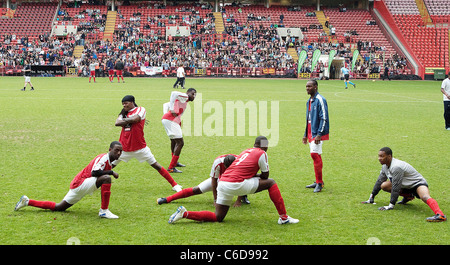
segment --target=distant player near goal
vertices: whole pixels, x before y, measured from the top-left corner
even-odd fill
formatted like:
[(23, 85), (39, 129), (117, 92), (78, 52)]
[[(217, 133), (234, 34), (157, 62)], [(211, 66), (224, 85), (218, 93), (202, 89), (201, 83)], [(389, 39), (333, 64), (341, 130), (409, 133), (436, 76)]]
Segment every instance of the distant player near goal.
[(113, 166), (112, 162), (118, 159), (122, 153), (122, 145), (117, 141), (113, 141), (110, 145), (109, 152), (105, 154), (101, 154), (97, 156), (81, 171), (75, 176), (70, 185), (70, 190), (61, 202), (57, 203), (49, 201), (38, 201), (29, 199), (27, 196), (23, 195), (16, 205), (14, 210), (16, 211), (26, 206), (31, 206), (43, 209), (49, 209), (53, 211), (64, 211), (82, 199), (86, 195), (91, 194), (99, 188), (101, 188), (101, 208), (98, 215), (103, 218), (114, 219), (118, 218), (118, 216), (111, 213), (108, 208), (111, 194), (110, 190), (111, 186), (111, 174), (116, 180), (119, 176), (117, 172), (112, 171)]
[[(213, 192), (214, 202), (216, 202), (217, 198), (217, 187), (218, 181), (227, 168), (231, 165), (231, 163), (235, 160), (236, 156), (232, 154), (222, 155), (216, 158), (213, 163), (210, 174), (210, 178), (207, 179), (201, 183), (197, 186), (190, 188), (185, 189), (170, 196), (163, 198), (158, 198), (157, 203), (159, 205), (172, 202), (179, 199), (186, 198), (192, 196), (202, 194), (211, 191)], [(235, 207), (239, 207), (242, 203), (240, 202), (249, 203), (247, 199), (243, 196), (239, 196), (239, 197), (234, 205)]]
[(91, 82), (91, 78), (93, 78), (94, 83), (96, 82), (95, 77), (96, 79), (96, 74), (95, 72), (97, 68), (99, 65), (99, 63), (95, 60), (93, 60), (89, 65), (90, 76), (89, 77), (89, 83)]
[(391, 193), (390, 204), (387, 206), (380, 207), (379, 210), (392, 210), (397, 202), (399, 196), (405, 197), (397, 204), (405, 204), (409, 201), (413, 200), (415, 197), (419, 198), (428, 205), (435, 214), (435, 215), (426, 219), (426, 221), (433, 222), (439, 222), (446, 221), (446, 217), (439, 207), (437, 202), (430, 195), (427, 182), (421, 174), (409, 164), (403, 161), (393, 158), (392, 151), (389, 147), (384, 147), (379, 150), (378, 159), (382, 167), (380, 174), (373, 188), (373, 190), (368, 200), (363, 202), (365, 204), (375, 204), (374, 199), (377, 194), (381, 190)]
[[(259, 192), (263, 190), (268, 190), (269, 196), (274, 205), (279, 215), (278, 224), (289, 224), (298, 223), (300, 220), (289, 217), (286, 213), (284, 202), (275, 180), (269, 178), (269, 167), (267, 154), (268, 144), (267, 137), (260, 136), (255, 139), (254, 147), (244, 150), (234, 161), (222, 176), (218, 184), (217, 191), (217, 200), (215, 206), (215, 212), (205, 211), (187, 211), (184, 206), (180, 206), (177, 210), (169, 219), (169, 223), (174, 223), (183, 218), (199, 221), (214, 222), (222, 222), (226, 216), (234, 196), (242, 196), (247, 194), (251, 194)], [(257, 174), (260, 169), (261, 173)]]
[(123, 72), (123, 71), (125, 67), (124, 68), (124, 63), (119, 59), (117, 59), (117, 60), (114, 67), (118, 81), (119, 84), (120, 82), (120, 78), (121, 78), (123, 83), (124, 83)]
[(31, 82), (31, 74), (30, 76), (31, 71), (31, 67), (27, 60), (24, 63), (24, 67), (22, 71), (24, 74), (25, 81), (23, 89), (21, 89), (21, 91), (25, 91), (26, 90), (26, 86), (29, 84), (31, 88), (31, 92), (32, 90), (33, 92), (34, 88)]

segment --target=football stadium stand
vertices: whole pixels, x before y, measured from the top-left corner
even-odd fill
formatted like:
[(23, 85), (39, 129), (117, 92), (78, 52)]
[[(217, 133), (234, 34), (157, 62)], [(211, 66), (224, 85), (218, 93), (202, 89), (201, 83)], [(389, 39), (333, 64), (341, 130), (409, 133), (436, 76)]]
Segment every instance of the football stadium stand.
[[(220, 2), (220, 6), (212, 6), (217, 2), (178, 1), (170, 4), (165, 1), (91, 1), (56, 0), (38, 1), (2, 0), (0, 4), (0, 75), (19, 75), (24, 64), (44, 67), (61, 66), (66, 74), (85, 75), (90, 62), (97, 59), (100, 64), (100, 76), (104, 72), (108, 60), (122, 59), (125, 64), (125, 73), (132, 76), (146, 76), (151, 75), (166, 76), (175, 74), (178, 63), (183, 63), (189, 76), (243, 76), (321, 78), (340, 78), (338, 70), (343, 63), (352, 69), (353, 78), (378, 78), (387, 65), (395, 78), (428, 78), (437, 70), (449, 71), (449, 51), (450, 7), (447, 0), (376, 0), (369, 4), (357, 7), (316, 5), (314, 1), (302, 1), (302, 5), (259, 4), (241, 3), (225, 0)], [(312, 54), (318, 48), (322, 54), (312, 70)], [(298, 66), (301, 50), (306, 50), (307, 58)], [(353, 66), (352, 62), (355, 49), (359, 51)], [(334, 50), (337, 54), (329, 61), (329, 53)], [(95, 2), (108, 2), (106, 6)], [(354, 1), (346, 1), (352, 6)], [(291, 1), (281, 1), (285, 4)]]

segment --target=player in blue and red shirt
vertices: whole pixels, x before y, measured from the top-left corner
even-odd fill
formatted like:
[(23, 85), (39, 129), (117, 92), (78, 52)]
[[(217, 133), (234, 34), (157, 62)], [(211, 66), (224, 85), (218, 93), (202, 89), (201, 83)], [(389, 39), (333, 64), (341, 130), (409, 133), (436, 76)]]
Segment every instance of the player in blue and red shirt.
[(312, 184), (305, 187), (307, 188), (314, 188), (314, 192), (320, 192), (324, 186), (322, 173), (323, 163), (321, 155), (323, 142), (325, 140), (329, 140), (329, 121), (327, 101), (318, 91), (318, 83), (314, 80), (309, 80), (306, 85), (306, 90), (310, 97), (306, 103), (306, 129), (302, 140), (303, 144), (309, 143), (311, 157), (314, 163), (314, 168), (316, 181)]

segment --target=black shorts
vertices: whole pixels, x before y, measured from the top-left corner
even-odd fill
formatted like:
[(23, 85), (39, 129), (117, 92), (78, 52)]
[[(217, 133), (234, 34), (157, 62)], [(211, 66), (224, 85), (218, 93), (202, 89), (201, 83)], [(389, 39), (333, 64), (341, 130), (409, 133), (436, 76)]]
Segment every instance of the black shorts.
[(344, 79), (348, 81), (349, 79), (349, 74), (345, 74), (344, 77)]
[(421, 186), (425, 186), (428, 187), (428, 184), (426, 183), (420, 183), (418, 184), (412, 188), (408, 189), (403, 188), (401, 189), (401, 193), (406, 194), (411, 194), (417, 198), (420, 199), (420, 197), (417, 193), (417, 188)]

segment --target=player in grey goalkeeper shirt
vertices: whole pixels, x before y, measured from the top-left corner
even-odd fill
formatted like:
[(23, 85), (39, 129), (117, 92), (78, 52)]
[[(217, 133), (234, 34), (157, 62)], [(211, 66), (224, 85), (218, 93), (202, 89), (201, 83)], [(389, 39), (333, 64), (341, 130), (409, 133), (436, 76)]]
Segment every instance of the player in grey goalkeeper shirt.
[(380, 174), (373, 188), (372, 194), (370, 195), (369, 200), (362, 202), (366, 204), (375, 204), (374, 199), (375, 197), (381, 189), (391, 193), (390, 205), (381, 207), (378, 210), (389, 210), (393, 209), (400, 195), (404, 197), (402, 201), (398, 204), (404, 204), (416, 197), (422, 199), (433, 211), (436, 215), (425, 219), (430, 222), (437, 222), (446, 221), (446, 217), (440, 209), (437, 202), (432, 198), (430, 197), (430, 193), (428, 188), (428, 184), (424, 177), (415, 169), (409, 164), (403, 161), (393, 158), (392, 151), (388, 146), (380, 149), (378, 156), (378, 159), (382, 167)]

